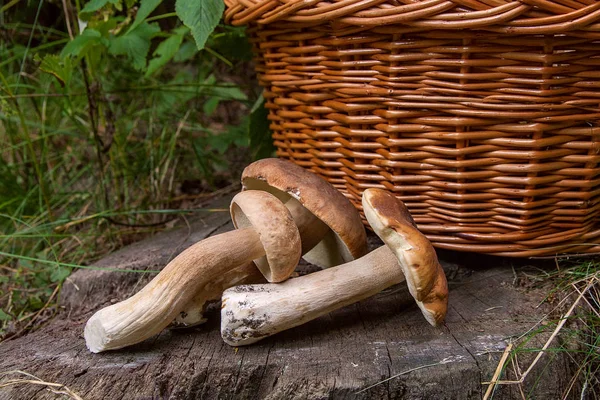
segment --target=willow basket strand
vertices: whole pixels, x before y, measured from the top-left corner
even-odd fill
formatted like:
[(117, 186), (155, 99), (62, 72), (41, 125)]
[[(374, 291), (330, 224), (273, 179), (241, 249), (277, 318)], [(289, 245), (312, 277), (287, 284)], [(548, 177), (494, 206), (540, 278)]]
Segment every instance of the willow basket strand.
[(600, 159), (600, 2), (589, 0), (425, 0), (226, 0), (225, 22), (235, 25), (247, 25), (255, 49), (257, 74), (264, 89), (277, 154), (321, 175), (345, 193), (360, 210), (361, 191), (372, 186), (390, 190), (408, 205), (419, 227), (438, 248), (513, 256), (543, 256), (567, 253), (600, 253), (600, 184), (598, 163)]

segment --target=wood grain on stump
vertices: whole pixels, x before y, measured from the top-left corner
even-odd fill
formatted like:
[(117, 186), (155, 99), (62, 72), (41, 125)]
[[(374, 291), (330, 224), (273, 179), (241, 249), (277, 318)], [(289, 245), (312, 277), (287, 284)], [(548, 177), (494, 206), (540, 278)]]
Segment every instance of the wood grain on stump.
[[(65, 385), (85, 399), (328, 399), (481, 399), (487, 387), (480, 383), (490, 380), (510, 337), (522, 334), (539, 321), (548, 310), (541, 305), (544, 292), (514, 286), (522, 268), (515, 260), (441, 252), (440, 257), (449, 279), (450, 307), (445, 327), (437, 329), (426, 323), (404, 285), (393, 287), (371, 298), (250, 346), (236, 349), (223, 343), (220, 336), (218, 306), (208, 313), (209, 322), (199, 327), (185, 330), (167, 330), (144, 342), (126, 349), (97, 354), (87, 351), (82, 334), (85, 321), (98, 309), (127, 297), (139, 290), (154, 275), (94, 270), (78, 270), (66, 283), (61, 296), (62, 312), (44, 327), (26, 336), (0, 344), (0, 371), (23, 370), (47, 381)], [(162, 233), (118, 251), (95, 264), (100, 268), (159, 270), (179, 252), (198, 240), (233, 229), (227, 211), (203, 215), (188, 228)], [(527, 383), (535, 399), (554, 399), (568, 387), (571, 367), (568, 357), (558, 356), (549, 364), (541, 363)], [(22, 384), (0, 389), (0, 399), (61, 398), (38, 385)], [(522, 398), (516, 386), (501, 386), (496, 389), (493, 399)], [(224, 198), (213, 207), (226, 207), (230, 199)], [(0, 383), (19, 375), (0, 376)], [(380, 245), (376, 238), (371, 238), (373, 246)]]

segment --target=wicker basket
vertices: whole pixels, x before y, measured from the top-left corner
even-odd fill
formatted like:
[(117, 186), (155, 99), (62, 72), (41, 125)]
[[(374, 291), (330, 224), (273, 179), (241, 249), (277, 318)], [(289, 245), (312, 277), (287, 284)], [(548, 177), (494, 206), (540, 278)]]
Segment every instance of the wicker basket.
[(392, 191), (407, 204), (420, 228), (438, 248), (513, 256), (543, 256), (565, 253), (600, 253), (600, 154), (600, 2), (589, 0), (339, 0), (227, 0), (226, 22), (236, 25), (248, 24), (256, 53), (257, 69), (270, 112), (271, 127), (278, 154), (322, 175), (339, 188), (359, 207), (362, 190), (375, 186)]

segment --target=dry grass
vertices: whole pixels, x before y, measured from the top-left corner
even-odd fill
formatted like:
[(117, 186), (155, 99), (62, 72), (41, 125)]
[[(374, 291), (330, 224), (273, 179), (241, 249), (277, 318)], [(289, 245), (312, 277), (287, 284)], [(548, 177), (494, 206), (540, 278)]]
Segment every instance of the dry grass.
[(24, 371), (16, 370), (9, 371), (0, 373), (0, 376), (13, 375), (23, 375), (28, 378), (16, 378), (10, 379), (0, 382), (0, 389), (5, 387), (17, 385), (36, 385), (45, 386), (47, 390), (55, 394), (67, 396), (69, 398), (75, 400), (84, 400), (78, 394), (64, 385), (57, 383), (44, 381), (44, 380)]
[[(565, 353), (577, 367), (564, 393), (560, 394), (561, 399), (573, 398), (600, 398), (600, 382), (597, 377), (600, 366), (600, 269), (597, 263), (585, 263), (562, 269), (557, 263), (557, 271), (545, 277), (544, 283), (551, 283), (555, 288), (548, 294), (548, 299), (553, 299), (557, 303), (551, 312), (521, 336), (510, 341), (500, 359), (497, 367), (490, 381), (481, 383), (488, 386), (482, 400), (492, 399), (497, 388), (503, 385), (516, 385), (523, 399), (529, 398), (527, 392), (534, 389), (538, 378), (533, 371), (544, 371), (554, 359), (546, 360), (546, 365), (540, 368), (539, 364), (544, 362), (544, 356), (551, 354)], [(527, 344), (535, 340), (539, 340), (543, 335), (547, 336), (540, 348), (527, 348)], [(534, 358), (525, 365), (518, 358), (525, 353), (536, 354)], [(568, 308), (558, 318), (554, 317), (558, 310)], [(501, 379), (502, 375), (510, 374), (514, 379)], [(558, 343), (561, 336), (567, 338), (562, 343)]]

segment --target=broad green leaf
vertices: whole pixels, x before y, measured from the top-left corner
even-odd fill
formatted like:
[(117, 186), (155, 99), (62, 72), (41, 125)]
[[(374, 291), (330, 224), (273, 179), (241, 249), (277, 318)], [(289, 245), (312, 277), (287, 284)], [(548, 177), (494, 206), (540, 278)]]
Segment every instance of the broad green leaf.
[(176, 13), (186, 26), (189, 27), (199, 49), (204, 48), (207, 39), (218, 24), (224, 11), (224, 4), (223, 0), (176, 0)]
[(139, 9), (137, 12), (136, 17), (131, 27), (129, 28), (128, 33), (135, 29), (138, 26), (161, 4), (162, 0), (141, 0)]
[(54, 76), (58, 79), (61, 85), (64, 86), (70, 82), (73, 70), (72, 62), (70, 58), (61, 59), (58, 55), (49, 54), (44, 57), (39, 69)]
[(81, 33), (68, 43), (63, 49), (60, 55), (62, 59), (69, 56), (83, 57), (88, 50), (92, 47), (99, 44), (106, 44), (105, 40), (98, 31), (88, 28)]
[(54, 282), (60, 282), (67, 278), (70, 274), (71, 273), (71, 269), (63, 266), (56, 266), (53, 270), (50, 276), (51, 281)]
[(10, 315), (5, 312), (4, 310), (0, 309), (0, 321), (7, 321), (12, 319)]
[(146, 58), (150, 48), (150, 39), (161, 30), (156, 24), (149, 24), (144, 22), (137, 27), (136, 29), (121, 36), (110, 38), (109, 53), (113, 55), (123, 55), (128, 57), (132, 62), (133, 67), (138, 70), (143, 70), (146, 66)]
[(248, 135), (250, 139), (250, 146), (254, 151), (253, 155), (255, 159), (259, 159), (272, 156), (275, 148), (272, 142), (271, 133), (269, 129), (268, 112), (265, 106), (264, 98), (261, 96), (254, 105), (250, 114), (249, 130)]
[(220, 87), (216, 86), (207, 88), (205, 94), (227, 100), (237, 100), (242, 101), (247, 100), (247, 95), (242, 92), (240, 88), (236, 86), (226, 87)]
[(162, 67), (172, 59), (178, 51), (183, 39), (183, 35), (174, 35), (161, 42), (158, 46), (154, 52), (155, 57), (149, 62), (148, 68), (145, 75), (147, 77), (151, 75), (155, 72)]
[(91, 0), (91, 1), (87, 3), (83, 9), (81, 11), (82, 14), (87, 13), (91, 13), (96, 11), (100, 9), (110, 2), (111, 4), (115, 4), (115, 5), (120, 1), (118, 0)]
[(81, 13), (90, 13), (98, 10), (105, 6), (108, 2), (108, 0), (91, 0), (91, 1), (87, 3), (83, 9), (82, 8)]
[(212, 115), (218, 106), (220, 102), (221, 98), (220, 100), (218, 97), (211, 97), (204, 103), (203, 108), (204, 113), (208, 116)]

